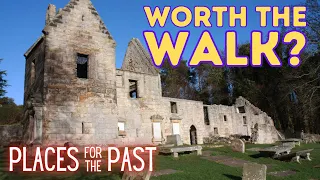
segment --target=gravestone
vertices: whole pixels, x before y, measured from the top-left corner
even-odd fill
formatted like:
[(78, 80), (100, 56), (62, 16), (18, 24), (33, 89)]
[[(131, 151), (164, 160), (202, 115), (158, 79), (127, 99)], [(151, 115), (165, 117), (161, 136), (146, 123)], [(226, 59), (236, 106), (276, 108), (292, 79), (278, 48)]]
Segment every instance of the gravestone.
[(166, 144), (174, 144), (176, 146), (182, 146), (183, 144), (181, 140), (181, 139), (180, 135), (169, 135), (168, 137), (167, 135), (167, 140)]
[(267, 166), (262, 164), (250, 163), (245, 163), (243, 167), (243, 175), (242, 180), (266, 180), (266, 178)]
[(235, 139), (231, 141), (231, 146), (233, 151), (238, 152), (245, 153), (245, 144), (243, 140), (237, 139)]

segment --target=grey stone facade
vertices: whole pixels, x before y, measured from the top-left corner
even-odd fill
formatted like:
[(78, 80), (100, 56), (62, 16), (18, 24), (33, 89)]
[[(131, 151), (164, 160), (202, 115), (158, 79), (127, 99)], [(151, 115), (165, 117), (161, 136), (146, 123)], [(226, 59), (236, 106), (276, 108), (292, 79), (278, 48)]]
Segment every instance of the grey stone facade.
[[(183, 143), (188, 144), (192, 143), (203, 144), (203, 138), (214, 134), (225, 137), (235, 134), (251, 136), (252, 127), (257, 124), (259, 128), (257, 143), (272, 143), (278, 139), (278, 135), (271, 118), (242, 97), (238, 99), (234, 106), (225, 106), (219, 105), (205, 106), (202, 102), (162, 97), (161, 82), (159, 72), (152, 64), (149, 55), (137, 39), (132, 39), (129, 43), (125, 58), (121, 69), (115, 69), (115, 50), (116, 44), (103, 22), (89, 0), (71, 0), (68, 5), (56, 13), (55, 6), (50, 5), (47, 12), (46, 23), (43, 34), (39, 39), (26, 53), (25, 96), (25, 121), (24, 141), (47, 145), (69, 142), (80, 145), (93, 144), (116, 144), (121, 145), (154, 144), (165, 143), (167, 135), (180, 134)], [(85, 78), (79, 78), (79, 70), (86, 61)], [(77, 65), (79, 54), (86, 60), (81, 65)], [(204, 107), (206, 106), (209, 120), (205, 121)]]

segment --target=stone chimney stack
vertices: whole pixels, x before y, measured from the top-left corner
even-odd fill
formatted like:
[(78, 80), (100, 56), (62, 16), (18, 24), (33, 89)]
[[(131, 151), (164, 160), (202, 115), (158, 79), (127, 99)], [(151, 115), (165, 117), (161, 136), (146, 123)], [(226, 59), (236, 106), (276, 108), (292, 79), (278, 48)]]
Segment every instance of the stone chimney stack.
[(52, 4), (49, 4), (46, 14), (46, 25), (50, 23), (56, 15), (56, 6)]

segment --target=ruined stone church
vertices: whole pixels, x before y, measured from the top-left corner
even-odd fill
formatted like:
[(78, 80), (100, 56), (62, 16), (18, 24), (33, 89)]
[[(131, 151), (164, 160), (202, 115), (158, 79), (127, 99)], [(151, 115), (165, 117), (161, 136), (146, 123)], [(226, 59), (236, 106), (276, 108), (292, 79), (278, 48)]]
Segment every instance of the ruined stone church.
[(258, 133), (256, 143), (272, 143), (278, 140), (278, 135), (271, 118), (241, 96), (233, 106), (213, 105), (204, 105), (203, 102), (162, 97), (161, 81), (159, 71), (152, 64), (150, 56), (138, 39), (134, 38), (129, 42), (121, 70), (116, 68), (115, 61), (115, 51), (116, 43), (92, 4), (90, 0), (71, 0), (64, 8), (57, 11), (55, 5), (49, 5), (43, 34), (25, 54), (26, 60), (24, 103), (24, 142), (45, 145), (63, 144), (69, 142), (79, 145), (111, 144), (122, 145), (155, 144), (164, 144), (168, 135), (180, 134), (183, 144), (202, 144), (205, 138), (213, 135), (224, 137), (235, 135), (251, 136), (253, 132)]

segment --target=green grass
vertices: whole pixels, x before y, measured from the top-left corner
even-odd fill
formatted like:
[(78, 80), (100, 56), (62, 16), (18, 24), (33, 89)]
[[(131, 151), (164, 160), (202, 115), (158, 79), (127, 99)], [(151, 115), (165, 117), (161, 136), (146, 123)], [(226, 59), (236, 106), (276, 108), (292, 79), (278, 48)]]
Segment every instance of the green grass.
[[(242, 159), (261, 164), (271, 165), (271, 167), (266, 171), (271, 172), (289, 170), (298, 171), (295, 175), (284, 177), (280, 177), (282, 178), (272, 176), (268, 176), (268, 179), (288, 179), (292, 180), (297, 179), (297, 180), (304, 179), (320, 179), (320, 169), (313, 166), (320, 165), (320, 144), (302, 144), (301, 147), (297, 146), (292, 150), (293, 152), (301, 150), (310, 149), (314, 149), (311, 154), (312, 161), (301, 160), (301, 165), (296, 162), (285, 162), (271, 159), (271, 158), (262, 157), (258, 158), (252, 157), (254, 155), (258, 152), (247, 151), (243, 154), (234, 152), (229, 148), (219, 148), (214, 150), (213, 155), (222, 155), (231, 156), (237, 158)], [(271, 145), (247, 145), (246, 149), (257, 147), (267, 147)]]
[[(205, 180), (210, 179), (225, 180), (229, 179), (240, 180), (242, 175), (242, 168), (229, 167), (225, 165), (202, 159), (194, 154), (182, 154), (177, 160), (171, 156), (158, 156), (155, 161), (156, 165), (156, 170), (167, 169), (172, 169), (180, 171), (174, 174), (173, 174), (150, 178), (153, 179), (165, 180), (170, 179), (178, 180), (195, 179), (201, 179)], [(297, 180), (320, 179), (320, 168), (313, 168), (313, 167), (320, 164), (320, 144), (302, 144), (301, 147), (296, 147), (294, 151), (305, 149), (314, 149), (311, 154), (312, 161), (311, 162), (304, 160), (299, 164), (295, 162), (285, 162), (274, 160), (270, 158), (256, 158), (251, 156), (258, 153), (256, 152), (246, 151), (245, 154), (234, 152), (228, 147), (216, 148), (205, 148), (203, 149), (212, 151), (212, 155), (224, 155), (259, 163), (273, 166), (266, 171), (270, 172), (288, 170), (298, 171), (295, 175), (280, 178), (268, 175), (267, 179), (273, 180), (284, 179)], [(106, 173), (92, 174), (84, 173), (84, 170), (73, 174), (47, 174), (49, 173), (41, 174), (37, 173), (31, 174), (15, 174), (4, 172), (3, 173), (0, 168), (0, 179), (34, 179), (38, 180), (43, 179), (60, 179), (79, 180), (107, 179), (114, 180), (121, 179), (120, 173), (110, 174)], [(267, 147), (271, 145), (254, 145), (248, 144), (246, 148)], [(3, 158), (1, 157), (0, 166), (3, 170), (6, 165)]]

